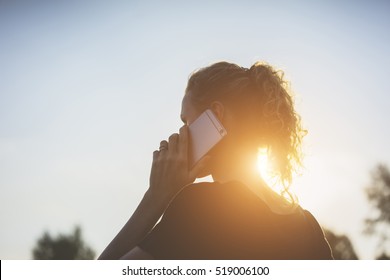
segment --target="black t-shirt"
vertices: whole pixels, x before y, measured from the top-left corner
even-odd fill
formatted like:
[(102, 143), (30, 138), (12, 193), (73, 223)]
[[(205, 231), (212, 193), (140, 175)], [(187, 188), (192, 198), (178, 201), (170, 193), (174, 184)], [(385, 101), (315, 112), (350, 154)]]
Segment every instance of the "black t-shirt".
[(258, 197), (244, 185), (237, 181), (233, 181), (223, 184), (216, 182), (199, 183), (190, 185), (181, 191), (169, 205), (161, 220), (138, 246), (150, 254), (156, 259), (332, 259), (331, 251), (320, 226), (311, 213), (299, 207), (294, 213), (285, 215), (276, 214)]

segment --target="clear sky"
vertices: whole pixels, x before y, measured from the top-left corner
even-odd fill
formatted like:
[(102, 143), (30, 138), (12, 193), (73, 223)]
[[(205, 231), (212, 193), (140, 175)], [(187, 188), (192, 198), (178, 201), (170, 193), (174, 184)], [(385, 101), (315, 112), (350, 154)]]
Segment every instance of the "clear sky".
[(45, 229), (54, 234), (71, 231), (75, 224), (81, 225), (85, 239), (99, 254), (131, 215), (147, 187), (153, 150), (157, 149), (160, 141), (180, 128), (180, 104), (189, 74), (198, 68), (224, 59), (248, 67), (257, 60), (263, 60), (285, 71), (297, 98), (297, 108), (309, 133), (305, 140), (306, 168), (294, 184), (293, 189), (298, 195), (302, 206), (311, 211), (322, 225), (350, 237), (360, 258), (374, 258), (375, 242), (362, 235), (363, 221), (370, 211), (363, 190), (370, 181), (370, 172), (379, 162), (390, 163), (389, 96), (390, 4), (386, 1), (96, 1), (9, 1), (0, 2), (0, 259), (30, 259), (32, 248)]

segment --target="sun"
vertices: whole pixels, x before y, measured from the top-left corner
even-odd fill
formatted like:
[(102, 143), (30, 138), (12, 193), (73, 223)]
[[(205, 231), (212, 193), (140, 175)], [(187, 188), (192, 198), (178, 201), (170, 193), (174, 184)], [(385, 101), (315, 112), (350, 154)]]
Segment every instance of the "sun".
[(257, 168), (259, 172), (261, 177), (268, 183), (268, 181), (270, 178), (270, 168), (268, 160), (267, 149), (261, 148), (263, 149), (259, 149), (258, 153), (257, 164)]
[(268, 155), (268, 151), (266, 148), (258, 149), (257, 165), (257, 169), (260, 176), (268, 187), (276, 193), (286, 198), (290, 202), (294, 201), (298, 201), (298, 197), (295, 192), (293, 194), (290, 189), (285, 197), (286, 191), (283, 185), (278, 178), (273, 168), (272, 163)]
[(257, 166), (257, 169), (261, 177), (269, 187), (270, 187), (276, 191), (279, 191), (275, 183), (275, 176), (273, 176), (273, 172), (271, 163), (268, 157), (268, 149), (264, 148), (262, 148), (258, 150)]
[(268, 167), (268, 157), (266, 152), (267, 151), (263, 149), (259, 149), (258, 153), (257, 166), (259, 172), (261, 176), (265, 175), (267, 171)]

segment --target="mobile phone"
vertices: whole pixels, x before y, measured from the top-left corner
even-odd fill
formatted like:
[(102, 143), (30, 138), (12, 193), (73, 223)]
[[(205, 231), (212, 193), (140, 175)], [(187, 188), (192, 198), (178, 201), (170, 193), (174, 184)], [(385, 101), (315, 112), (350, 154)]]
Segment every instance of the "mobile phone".
[(189, 164), (191, 168), (193, 166), (204, 156), (221, 140), (227, 135), (227, 131), (223, 126), (218, 119), (210, 109), (207, 109), (193, 122), (189, 125), (189, 134), (190, 138), (189, 149)]

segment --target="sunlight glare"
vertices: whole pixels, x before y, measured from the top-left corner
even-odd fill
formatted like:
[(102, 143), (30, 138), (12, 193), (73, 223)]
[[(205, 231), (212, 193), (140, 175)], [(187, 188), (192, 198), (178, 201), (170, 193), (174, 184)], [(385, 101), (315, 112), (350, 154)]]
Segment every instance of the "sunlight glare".
[(269, 187), (270, 187), (275, 191), (279, 193), (280, 193), (281, 189), (278, 188), (278, 184), (276, 184), (275, 178), (273, 175), (272, 167), (271, 163), (268, 158), (268, 149), (264, 148), (260, 148), (258, 152), (257, 164), (257, 168), (261, 177)]
[(268, 150), (264, 148), (263, 149), (259, 149), (258, 153), (257, 166), (259, 172), (264, 181), (269, 185), (271, 184), (271, 178), (272, 178), (270, 170), (270, 165), (268, 161), (268, 154), (267, 156)]

